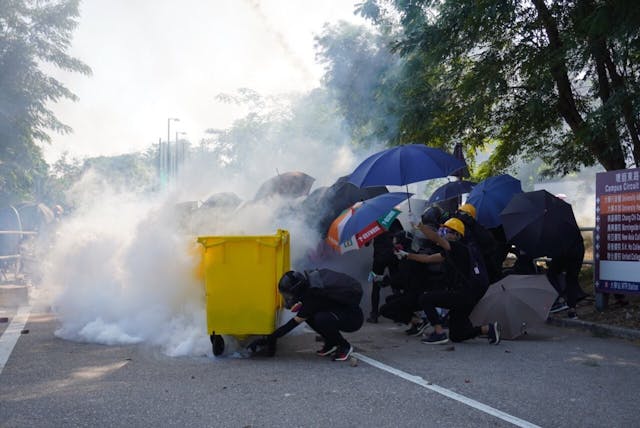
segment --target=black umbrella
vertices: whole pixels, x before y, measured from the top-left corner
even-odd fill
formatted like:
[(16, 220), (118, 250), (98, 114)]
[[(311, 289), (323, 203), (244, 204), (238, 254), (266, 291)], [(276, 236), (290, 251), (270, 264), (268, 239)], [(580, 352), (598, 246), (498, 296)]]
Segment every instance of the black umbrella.
[(315, 189), (302, 203), (302, 209), (309, 224), (325, 236), (333, 220), (345, 210), (358, 201), (366, 200), (387, 192), (386, 186), (377, 186), (360, 188), (353, 184), (347, 181), (350, 176), (342, 176), (332, 186)]
[(233, 192), (218, 192), (220, 193), (215, 193), (210, 196), (203, 202), (202, 206), (208, 208), (212, 208), (217, 207), (234, 208), (242, 203), (242, 199), (238, 195)]
[(560, 256), (575, 242), (580, 232), (571, 205), (544, 190), (515, 194), (500, 215), (505, 233), (507, 239), (532, 257), (551, 256)]
[(276, 175), (263, 183), (258, 190), (254, 198), (255, 201), (274, 195), (279, 195), (284, 197), (295, 198), (308, 194), (315, 180), (316, 179), (302, 172), (296, 171), (292, 171)]
[(453, 152), (453, 156), (463, 162), (465, 166), (461, 168), (450, 174), (451, 176), (455, 176), (459, 178), (459, 179), (471, 177), (464, 156), (463, 150), (462, 143), (459, 142), (455, 144)]
[(458, 180), (452, 181), (446, 183), (435, 190), (430, 197), (427, 202), (428, 204), (432, 204), (436, 203), (461, 196), (463, 194), (468, 193), (472, 190), (476, 183), (468, 181), (462, 180)]

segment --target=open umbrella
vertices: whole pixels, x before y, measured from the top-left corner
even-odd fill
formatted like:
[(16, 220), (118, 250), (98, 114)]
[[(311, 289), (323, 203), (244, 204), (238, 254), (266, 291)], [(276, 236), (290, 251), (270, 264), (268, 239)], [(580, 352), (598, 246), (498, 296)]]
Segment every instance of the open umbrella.
[(464, 162), (464, 167), (450, 174), (452, 176), (458, 177), (460, 179), (470, 177), (470, 173), (465, 160), (463, 150), (462, 143), (459, 142), (455, 144), (453, 152), (453, 156), (458, 159)]
[(467, 202), (473, 205), (476, 209), (477, 215), (476, 220), (485, 227), (491, 228), (499, 226), (501, 223), (500, 214), (512, 198), (514, 194), (522, 193), (521, 182), (515, 178), (507, 174), (487, 178), (476, 185), (468, 195)]
[(464, 162), (441, 150), (420, 144), (410, 144), (395, 147), (373, 154), (362, 162), (352, 173), (349, 177), (349, 181), (359, 187), (365, 187), (379, 185), (406, 185), (434, 178), (445, 177), (451, 173), (465, 166)]
[(388, 193), (387, 187), (379, 186), (359, 188), (353, 184), (348, 182), (348, 176), (343, 176), (330, 186), (318, 188), (313, 191), (302, 201), (301, 206), (302, 210), (309, 225), (325, 236), (332, 222), (338, 215), (358, 201), (369, 199), (384, 193)]
[(202, 206), (208, 208), (228, 208), (232, 209), (236, 207), (242, 203), (242, 199), (236, 194), (232, 192), (219, 192), (211, 195), (203, 202)]
[(338, 216), (330, 226), (327, 241), (333, 248), (342, 252), (360, 248), (368, 242), (388, 229), (400, 212), (393, 207), (413, 195), (411, 193), (399, 192), (392, 192), (377, 196), (371, 199), (356, 203)]
[(472, 190), (476, 183), (468, 181), (460, 180), (451, 181), (437, 188), (432, 194), (428, 200), (428, 204), (433, 204), (450, 199), (455, 198), (463, 194), (468, 193)]
[(563, 255), (569, 247), (575, 243), (579, 230), (571, 205), (557, 197), (544, 190), (515, 194), (500, 215), (507, 240), (534, 257)]
[(474, 325), (484, 325), (498, 320), (502, 328), (502, 338), (513, 339), (525, 333), (528, 327), (544, 322), (547, 318), (551, 307), (558, 295), (556, 291), (544, 275), (510, 275), (489, 286), (485, 294), (475, 307), (469, 317)]
[(279, 195), (284, 197), (295, 198), (308, 194), (315, 180), (316, 179), (302, 172), (296, 171), (292, 171), (276, 175), (263, 183), (258, 190), (254, 198), (255, 201), (274, 195)]

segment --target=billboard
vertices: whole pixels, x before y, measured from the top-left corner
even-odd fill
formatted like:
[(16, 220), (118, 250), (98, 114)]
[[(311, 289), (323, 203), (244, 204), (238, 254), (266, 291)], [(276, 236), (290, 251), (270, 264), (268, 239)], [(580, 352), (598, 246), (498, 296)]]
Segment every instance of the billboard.
[(604, 172), (596, 174), (595, 234), (594, 251), (595, 257), (595, 286), (597, 292), (624, 293), (640, 293), (640, 168)]

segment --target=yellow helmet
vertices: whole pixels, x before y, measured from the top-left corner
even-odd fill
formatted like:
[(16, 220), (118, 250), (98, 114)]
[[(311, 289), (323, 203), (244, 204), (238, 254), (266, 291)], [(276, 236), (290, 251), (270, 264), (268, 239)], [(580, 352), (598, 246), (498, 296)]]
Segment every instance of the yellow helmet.
[(451, 218), (442, 225), (457, 232), (462, 236), (464, 236), (465, 232), (465, 227), (462, 221), (456, 218)]
[(472, 204), (466, 203), (462, 205), (461, 205), (458, 210), (464, 212), (468, 214), (475, 219), (476, 217), (476, 209)]

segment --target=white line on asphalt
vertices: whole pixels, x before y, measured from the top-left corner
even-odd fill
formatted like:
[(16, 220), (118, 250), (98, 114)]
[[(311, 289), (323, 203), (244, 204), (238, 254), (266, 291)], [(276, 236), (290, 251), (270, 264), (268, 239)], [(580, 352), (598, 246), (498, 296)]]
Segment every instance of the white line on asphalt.
[(11, 322), (11, 323), (0, 337), (0, 374), (1, 374), (22, 331), (28, 319), (31, 310), (31, 306), (21, 306), (17, 311)]
[(401, 370), (397, 369), (373, 359), (359, 353), (354, 352), (352, 355), (364, 362), (372, 366), (402, 378), (430, 390), (467, 405), (481, 411), (496, 417), (519, 427), (536, 428), (541, 427), (506, 413), (447, 389), (431, 383), (418, 376), (412, 375)]

